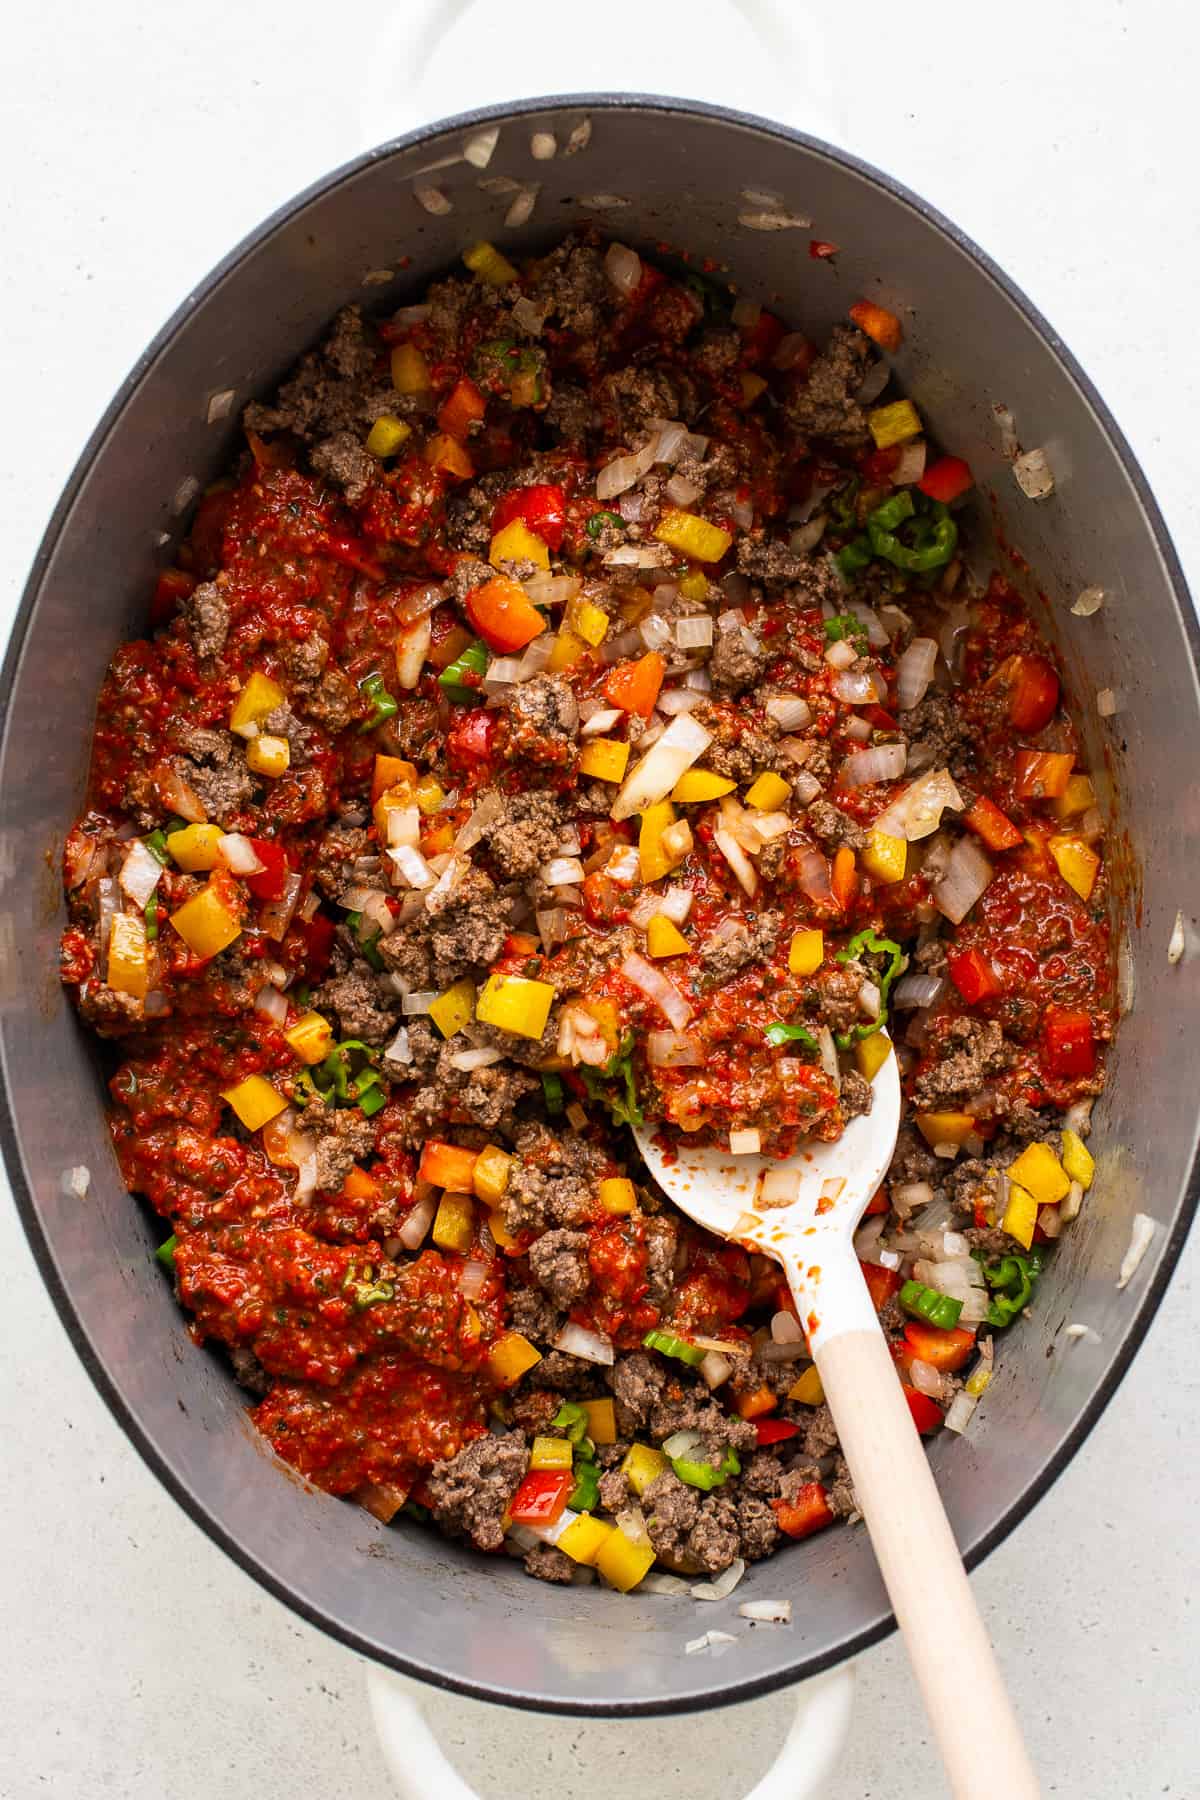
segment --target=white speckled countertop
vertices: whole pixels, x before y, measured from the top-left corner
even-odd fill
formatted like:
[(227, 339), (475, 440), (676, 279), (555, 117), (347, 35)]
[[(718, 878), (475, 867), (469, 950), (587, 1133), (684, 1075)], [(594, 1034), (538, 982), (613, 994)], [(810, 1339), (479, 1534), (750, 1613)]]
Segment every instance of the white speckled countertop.
[[(558, 0), (555, 38), (588, 46), (568, 80), (544, 53), (542, 26), (521, 37), (518, 7), (488, 4), (465, 39), (460, 0), (442, 0), (441, 22), (456, 31), (417, 93), (381, 56), (364, 87), (365, 35), (399, 10), (385, 3), (359, 11), (343, 37), (314, 0), (187, 9), (116, 0), (91, 7), (41, 0), (7, 24), (0, 355), (10, 451), (2, 467), (1, 638), (49, 510), (84, 438), (147, 339), (221, 254), (289, 194), (376, 139), (473, 102), (587, 86), (699, 93), (828, 133), (924, 193), (995, 256), (1061, 331), (1119, 418), (1154, 487), (1194, 583), (1200, 582), (1195, 437), (1200, 397), (1194, 314), (1200, 279), (1200, 215), (1193, 195), (1199, 14), (1166, 0), (1078, 7), (1012, 0), (1001, 10), (857, 0), (858, 33), (809, 0), (791, 7), (791, 58), (744, 55), (735, 71), (693, 31), (692, 61), (680, 65), (667, 31), (653, 56), (630, 54), (633, 0), (593, 8)], [(0, 1796), (158, 1800), (312, 1800), (330, 1793), (385, 1800), (390, 1792), (367, 1716), (360, 1660), (294, 1618), (225, 1559), (157, 1486), (97, 1399), (50, 1307), (4, 1193), (0, 1221), (6, 1304), (0, 1403), (0, 1505), (3, 1509)], [(1196, 1703), (1200, 1389), (1192, 1330), (1200, 1251), (1194, 1238), (1150, 1336), (1105, 1419), (1050, 1496), (974, 1577), (1049, 1794), (1103, 1800), (1200, 1793)], [(630, 1725), (533, 1718), (427, 1693), (427, 1710), (465, 1775), (491, 1800), (580, 1791), (735, 1800), (763, 1770), (790, 1717), (786, 1694), (701, 1719)], [(830, 1800), (927, 1800), (943, 1791), (901, 1651), (890, 1641), (863, 1658), (854, 1744)], [(520, 74), (504, 80), (478, 45), (498, 33), (520, 47)]]

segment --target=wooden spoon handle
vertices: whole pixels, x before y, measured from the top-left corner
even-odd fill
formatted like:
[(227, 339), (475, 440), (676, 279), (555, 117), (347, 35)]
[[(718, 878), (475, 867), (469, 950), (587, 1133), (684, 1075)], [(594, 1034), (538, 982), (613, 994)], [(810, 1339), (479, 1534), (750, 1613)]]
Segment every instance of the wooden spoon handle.
[(1039, 1786), (935, 1482), (880, 1329), (835, 1334), (816, 1346), (815, 1360), (877, 1558), (945, 1764), (955, 1800), (977, 1800), (1003, 1793), (1005, 1800), (1037, 1800)]

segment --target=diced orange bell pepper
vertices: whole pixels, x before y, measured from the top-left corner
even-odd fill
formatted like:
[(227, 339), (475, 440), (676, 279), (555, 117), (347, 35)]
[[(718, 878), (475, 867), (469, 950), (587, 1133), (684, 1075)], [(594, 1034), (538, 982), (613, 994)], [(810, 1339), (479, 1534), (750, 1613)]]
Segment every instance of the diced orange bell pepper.
[(504, 576), (497, 576), (468, 593), (465, 604), (468, 616), (478, 633), (493, 650), (505, 654), (520, 650), (546, 629), (541, 615), (518, 583)]
[(857, 893), (858, 883), (854, 851), (847, 845), (843, 845), (838, 848), (833, 860), (831, 876), (831, 885), (834, 896), (843, 911), (848, 911)]
[(1000, 852), (1019, 846), (1023, 841), (1021, 832), (993, 802), (985, 796), (980, 796), (964, 816), (964, 823), (971, 829), (993, 850)]
[(1033, 734), (1048, 724), (1057, 707), (1060, 690), (1059, 678), (1051, 663), (1044, 657), (1037, 655), (1013, 655), (1003, 661), (989, 680), (988, 686), (997, 686), (1007, 691), (1009, 721), (1017, 732)]
[(825, 1488), (818, 1481), (801, 1485), (793, 1500), (776, 1499), (771, 1502), (782, 1532), (795, 1539), (803, 1538), (832, 1524), (835, 1516), (829, 1506)]
[(925, 1362), (941, 1373), (954, 1373), (963, 1366), (975, 1348), (975, 1332), (960, 1328), (945, 1330), (919, 1320), (911, 1320), (905, 1324), (903, 1344), (895, 1347), (893, 1352), (900, 1367), (907, 1370), (914, 1359)]
[(420, 1177), (434, 1186), (448, 1190), (468, 1193), (472, 1191), (477, 1152), (437, 1140), (427, 1140), (423, 1147), (419, 1171)]
[(437, 417), (439, 429), (450, 437), (462, 441), (466, 439), (471, 425), (483, 419), (486, 409), (485, 397), (469, 377), (463, 376), (458, 382), (439, 410)]
[(929, 1145), (948, 1144), (960, 1146), (974, 1130), (976, 1121), (973, 1116), (959, 1112), (942, 1111), (919, 1114), (914, 1118), (916, 1124)]
[(889, 352), (898, 350), (903, 340), (903, 331), (901, 323), (897, 316), (879, 305), (863, 300), (850, 307), (849, 316), (870, 339)]
[(541, 1360), (541, 1353), (521, 1333), (509, 1331), (496, 1341), (489, 1352), (488, 1365), (491, 1376), (498, 1386), (505, 1388), (512, 1387), (532, 1367)]
[(346, 1198), (371, 1201), (378, 1198), (380, 1191), (378, 1183), (365, 1171), (356, 1165), (351, 1168), (343, 1183), (341, 1192)]
[(778, 1397), (765, 1383), (756, 1389), (738, 1394), (736, 1398), (737, 1411), (743, 1419), (750, 1420), (774, 1410), (778, 1404)]
[(621, 663), (615, 666), (606, 678), (604, 692), (611, 705), (647, 718), (652, 712), (659, 696), (665, 674), (665, 661), (659, 653), (651, 651), (635, 662)]
[(1015, 759), (1016, 790), (1019, 796), (1026, 799), (1056, 798), (1065, 793), (1075, 758), (1069, 753), (1056, 753), (1022, 750), (1017, 752)]
[(430, 438), (425, 448), (425, 459), (435, 469), (445, 475), (461, 480), (471, 479), (475, 472), (473, 462), (461, 443), (448, 434), (440, 433)]
[(860, 1267), (875, 1309), (878, 1313), (898, 1291), (903, 1282), (899, 1272), (876, 1264), (860, 1262)]

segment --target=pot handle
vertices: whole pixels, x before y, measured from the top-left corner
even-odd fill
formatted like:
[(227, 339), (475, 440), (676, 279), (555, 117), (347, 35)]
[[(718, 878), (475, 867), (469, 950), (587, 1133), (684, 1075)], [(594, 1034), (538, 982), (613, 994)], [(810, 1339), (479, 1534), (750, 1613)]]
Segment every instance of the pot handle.
[[(849, 1735), (856, 1676), (856, 1664), (849, 1662), (796, 1686), (796, 1713), (774, 1764), (745, 1800), (816, 1800), (827, 1794)], [(367, 1668), (368, 1699), (381, 1750), (400, 1800), (479, 1800), (452, 1767), (406, 1684), (381, 1667)], [(647, 1730), (647, 1723), (633, 1719), (625, 1722), (630, 1731)]]

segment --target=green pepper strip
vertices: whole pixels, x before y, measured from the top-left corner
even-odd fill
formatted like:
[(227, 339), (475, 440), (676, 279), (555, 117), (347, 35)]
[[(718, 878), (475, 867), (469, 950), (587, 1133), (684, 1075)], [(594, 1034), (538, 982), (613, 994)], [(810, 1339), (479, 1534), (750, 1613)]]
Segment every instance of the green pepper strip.
[(593, 540), (598, 539), (605, 525), (612, 525), (622, 529), (625, 523), (619, 514), (606, 510), (601, 510), (593, 514), (589, 519), (585, 528), (587, 533)]
[(178, 1240), (176, 1235), (172, 1234), (155, 1252), (155, 1257), (165, 1268), (174, 1271), (174, 1261)]
[(1033, 1252), (1027, 1257), (1014, 1254), (1006, 1256), (997, 1263), (985, 1263), (981, 1252), (976, 1254), (989, 1287), (995, 1291), (988, 1313), (988, 1323), (999, 1330), (1007, 1327), (1023, 1310), (1032, 1298), (1033, 1291), (1043, 1266), (1041, 1252)]
[[(644, 1121), (636, 1086), (632, 1063), (634, 1040), (633, 1033), (626, 1033), (617, 1049), (606, 1063), (597, 1069), (581, 1065), (579, 1072), (583, 1078), (590, 1098), (602, 1100), (608, 1107), (615, 1123), (641, 1127)], [(613, 1092), (603, 1085), (619, 1078), (624, 1082), (624, 1096)]]
[(835, 560), (844, 577), (851, 578), (867, 567), (872, 560), (872, 551), (869, 538), (864, 534), (860, 534), (835, 553)]
[(358, 728), (360, 734), (372, 731), (387, 719), (396, 715), (399, 709), (398, 702), (385, 687), (383, 674), (377, 670), (364, 678), (359, 684), (360, 689), (373, 705), (373, 712)]
[(844, 531), (851, 529), (855, 523), (856, 513), (856, 503), (861, 484), (858, 477), (854, 475), (827, 503), (830, 521), (835, 530)]
[(887, 1020), (890, 988), (903, 965), (904, 953), (900, 945), (893, 940), (879, 937), (871, 928), (866, 928), (854, 936), (841, 951), (835, 953), (835, 959), (844, 965), (864, 951), (887, 955), (890, 963), (879, 979), (880, 1006), (877, 1018), (871, 1024), (855, 1026), (848, 1032), (836, 1034), (835, 1041), (839, 1049), (848, 1050), (854, 1043), (877, 1033)]
[(576, 1511), (585, 1512), (590, 1511), (598, 1504), (599, 1496), (600, 1468), (594, 1462), (578, 1462), (575, 1466), (576, 1484), (567, 1501), (567, 1506)]
[(826, 638), (830, 641), (852, 640), (857, 642), (864, 649), (869, 639), (866, 628), (859, 619), (852, 614), (838, 614), (824, 622), (824, 631)]
[(552, 1426), (563, 1430), (573, 1444), (579, 1445), (587, 1434), (589, 1422), (588, 1414), (583, 1406), (574, 1402), (564, 1402), (551, 1422)]
[(171, 858), (166, 846), (167, 829), (160, 828), (153, 831), (145, 837), (143, 841), (146, 847), (159, 863), (164, 866), (169, 866)]
[(908, 1280), (901, 1288), (899, 1298), (901, 1306), (912, 1315), (942, 1329), (951, 1330), (956, 1328), (964, 1303), (915, 1280)]
[(681, 1338), (670, 1332), (653, 1329), (643, 1338), (643, 1347), (676, 1358), (691, 1366), (698, 1366), (704, 1359), (706, 1352), (699, 1347)]
[(541, 1076), (545, 1105), (548, 1114), (553, 1117), (561, 1114), (564, 1109), (564, 1089), (561, 1076), (552, 1071), (542, 1071)]
[(875, 527), (882, 531), (895, 531), (901, 524), (915, 515), (916, 510), (911, 492), (907, 489), (900, 489), (891, 498), (872, 511), (868, 518), (868, 528)]
[(360, 935), (363, 918), (362, 912), (352, 911), (346, 914), (346, 922), (354, 934), (361, 954), (375, 972), (383, 972), (386, 966), (378, 949), (378, 945), (382, 935), (381, 929), (377, 928), (365, 939)]
[(912, 546), (903, 543), (896, 533), (896, 526), (888, 522), (894, 518), (901, 500), (907, 500), (908, 508), (896, 521), (896, 525), (913, 516), (914, 509), (911, 497), (905, 489), (870, 515), (867, 521), (867, 531), (873, 554), (906, 571), (920, 573), (940, 568), (951, 560), (958, 543), (957, 525), (944, 506), (937, 503), (931, 508), (929, 518), (921, 520), (917, 543)]
[(145, 935), (147, 942), (156, 941), (158, 934), (158, 898), (156, 892), (151, 892), (144, 909)]
[(478, 638), (467, 646), (439, 675), (438, 682), (449, 699), (456, 703), (468, 703), (479, 698), (479, 687), (489, 665), (489, 653), (485, 643)]
[(797, 1024), (788, 1024), (781, 1021), (775, 1021), (765, 1029), (764, 1036), (771, 1045), (777, 1046), (790, 1042), (797, 1042), (816, 1053), (819, 1049), (817, 1039), (804, 1026)]
[(703, 1461), (698, 1461), (685, 1457), (670, 1458), (672, 1467), (678, 1479), (686, 1484), (705, 1491), (709, 1491), (724, 1484), (729, 1477), (740, 1473), (740, 1461), (735, 1451), (728, 1449), (719, 1467)]
[(419, 1503), (410, 1499), (405, 1502), (401, 1508), (401, 1513), (423, 1523), (429, 1521), (432, 1516), (430, 1510)]

